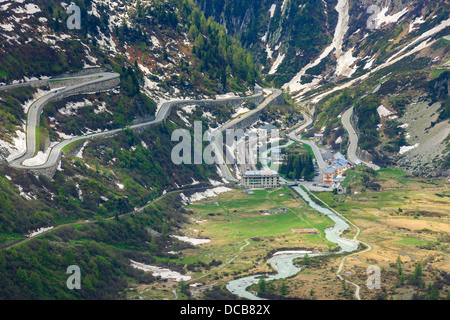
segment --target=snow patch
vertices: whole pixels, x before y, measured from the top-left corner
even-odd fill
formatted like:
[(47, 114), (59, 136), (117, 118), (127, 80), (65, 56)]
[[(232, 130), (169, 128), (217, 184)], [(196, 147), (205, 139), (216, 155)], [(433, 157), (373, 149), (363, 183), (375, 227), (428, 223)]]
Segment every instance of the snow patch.
[(53, 146), (54, 146), (59, 143), (58, 142), (54, 142), (50, 145), (51, 146), (44, 151), (46, 152), (39, 151), (36, 155), (35, 157), (27, 159), (28, 160), (23, 161), (23, 165), (28, 166), (39, 166), (45, 164), (48, 159), (49, 156)]
[(281, 11), (283, 12), (286, 7), (287, 1), (289, 0), (283, 0), (283, 5), (282, 3)]
[(356, 70), (356, 64), (352, 69), (351, 67), (356, 61), (358, 59), (357, 57), (353, 57), (352, 53), (354, 48), (350, 49), (344, 53), (338, 54), (337, 65), (336, 70), (336, 74), (348, 77), (351, 77)]
[(418, 147), (419, 145), (419, 143), (417, 143), (412, 146), (401, 146), (400, 149), (399, 154), (401, 154), (401, 155), (413, 149)]
[(377, 25), (376, 29), (378, 29), (385, 25), (393, 23), (397, 23), (400, 19), (401, 17), (407, 13), (409, 9), (406, 7), (401, 11), (393, 15), (386, 15), (386, 14), (389, 9), (389, 7), (385, 7), (379, 12), (374, 20), (376, 25)]
[(138, 64), (139, 69), (146, 74), (151, 74), (151, 71), (145, 66), (141, 64)]
[(251, 110), (245, 107), (240, 106), (240, 107), (236, 109), (236, 111), (232, 116), (232, 118), (234, 118), (240, 115), (241, 114), (243, 114), (250, 111)]
[(273, 51), (270, 47), (269, 44), (266, 44), (266, 49), (267, 55), (269, 59), (272, 59)]
[(208, 178), (208, 182), (209, 181), (211, 185), (216, 186), (221, 185), (222, 183), (218, 181)]
[(151, 272), (154, 277), (160, 277), (163, 279), (170, 279), (178, 282), (179, 281), (184, 280), (182, 281), (187, 281), (191, 279), (191, 277), (189, 276), (184, 276), (179, 273), (180, 272), (171, 271), (170, 269), (153, 266), (148, 265), (131, 260), (131, 265), (133, 268), (141, 270), (145, 272)]
[(231, 98), (235, 98), (236, 96), (237, 95), (233, 92), (229, 92), (221, 95), (216, 95), (216, 100), (227, 99)]
[(372, 59), (369, 59), (367, 63), (365, 65), (363, 69), (366, 70), (371, 69), (373, 64), (375, 60), (375, 58), (370, 58)]
[(409, 28), (409, 33), (410, 33), (415, 30), (420, 28), (420, 24), (426, 23), (425, 22), (425, 20), (423, 20), (423, 16), (419, 17), (417, 17), (410, 23)]
[(273, 18), (277, 5), (276, 4), (272, 4), (269, 10), (270, 16), (270, 18)]
[(86, 141), (83, 145), (81, 149), (79, 151), (76, 156), (77, 157), (81, 159), (83, 159), (83, 153), (85, 148), (89, 143), (89, 141)]
[(88, 106), (92, 106), (93, 104), (89, 100), (85, 99), (84, 100), (83, 102), (69, 102), (62, 108), (58, 110), (58, 112), (66, 116), (71, 116), (76, 115), (76, 111), (81, 108)]
[(380, 105), (377, 109), (377, 111), (380, 117), (385, 117), (389, 116), (393, 114), (392, 112), (382, 105)]
[(154, 48), (161, 47), (160, 41), (154, 36), (152, 34), (151, 39), (152, 43)]
[(225, 187), (221, 186), (223, 187), (218, 187), (211, 189), (209, 189), (203, 192), (199, 192), (195, 193), (189, 197), (185, 196), (182, 192), (180, 195), (182, 198), (182, 200), (185, 205), (191, 203), (192, 203), (203, 200), (204, 199), (218, 196), (221, 193), (228, 192), (232, 190), (231, 188)]
[(32, 238), (38, 235), (50, 230), (54, 228), (52, 225), (51, 227), (49, 227), (45, 228), (45, 227), (37, 229), (36, 231), (29, 232), (26, 236), (26, 237), (31, 238)]
[(95, 114), (98, 114), (106, 112), (112, 115), (113, 113), (106, 108), (106, 102), (103, 101), (101, 105), (98, 105), (98, 106), (94, 111)]
[(0, 27), (5, 31), (13, 31), (14, 29), (14, 25), (12, 24), (0, 24)]
[(192, 238), (185, 236), (178, 236), (175, 235), (171, 236), (181, 241), (189, 243), (195, 246), (195, 245), (199, 245), (207, 243), (211, 241), (210, 239), (202, 239)]
[(192, 127), (192, 125), (186, 117), (185, 118), (181, 111), (177, 111), (177, 114), (180, 118), (185, 124), (188, 127)]
[(278, 68), (281, 64), (283, 61), (285, 57), (285, 54), (279, 54), (272, 67), (268, 74), (270, 75), (276, 73)]
[(1, 140), (0, 141), (0, 149), (2, 148), (6, 149), (9, 154), (7, 161), (10, 161), (18, 156), (22, 154), (26, 151), (26, 135), (24, 131), (17, 130), (16, 133), (16, 137), (12, 137), (12, 143), (9, 143), (5, 141)]

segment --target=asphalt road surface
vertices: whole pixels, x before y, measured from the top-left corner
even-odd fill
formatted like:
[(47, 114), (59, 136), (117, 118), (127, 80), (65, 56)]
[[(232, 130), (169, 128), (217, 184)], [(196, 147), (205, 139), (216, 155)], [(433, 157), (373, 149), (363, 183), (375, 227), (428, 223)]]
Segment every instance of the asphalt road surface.
[(320, 171), (326, 170), (327, 166), (327, 165), (323, 158), (322, 154), (321, 154), (320, 150), (315, 143), (310, 141), (301, 139), (297, 134), (304, 130), (306, 128), (311, 124), (312, 124), (312, 120), (309, 116), (304, 113), (303, 114), (305, 121), (306, 122), (296, 129), (292, 131), (288, 134), (289, 138), (295, 141), (301, 142), (308, 145), (312, 148), (313, 151), (319, 167)]
[(353, 113), (353, 107), (346, 111), (343, 115), (341, 119), (343, 125), (345, 129), (348, 133), (350, 142), (347, 153), (347, 157), (349, 161), (355, 163), (359, 161), (363, 164), (375, 170), (379, 170), (380, 167), (372, 163), (367, 162), (360, 159), (356, 156), (356, 152), (358, 145), (358, 137), (354, 129), (351, 124), (351, 117)]
[[(63, 148), (71, 143), (84, 139), (91, 139), (101, 137), (110, 136), (124, 130), (124, 128), (101, 132), (80, 136), (65, 140), (53, 147), (46, 162), (40, 165), (32, 166), (27, 166), (23, 164), (24, 161), (35, 156), (36, 150), (36, 128), (41, 114), (46, 104), (54, 97), (74, 90), (84, 86), (121, 77), (116, 73), (101, 72), (100, 73), (76, 77), (65, 78), (63, 79), (95, 78), (86, 82), (72, 86), (53, 90), (52, 92), (38, 99), (30, 106), (27, 118), (27, 146), (26, 151), (22, 154), (17, 156), (9, 161), (9, 165), (22, 169), (46, 169), (56, 165)], [(195, 104), (200, 100), (172, 100), (161, 104), (154, 120), (130, 126), (129, 129), (139, 129), (162, 122), (167, 116), (171, 108), (182, 102)], [(231, 127), (237, 123), (266, 107), (269, 103), (280, 95), (283, 91), (276, 89), (272, 89), (273, 93), (266, 99), (255, 109), (245, 114), (238, 118), (232, 120), (217, 130), (223, 131)], [(223, 157), (217, 162), (226, 180), (237, 181), (230, 171), (228, 166), (222, 161)], [(219, 99), (222, 101), (232, 100), (236, 97), (229, 97), (231, 98)], [(204, 101), (212, 101), (216, 102), (218, 100), (201, 100)]]
[(31, 168), (36, 169), (41, 169), (48, 168), (55, 164), (63, 147), (70, 143), (90, 136), (79, 137), (66, 140), (55, 146), (52, 150), (46, 163), (42, 165), (32, 167), (21, 164), (26, 160), (34, 157), (36, 150), (36, 129), (41, 114), (45, 106), (52, 98), (85, 86), (121, 77), (118, 73), (113, 73), (106, 72), (102, 73), (99, 73), (83, 76), (74, 77), (65, 79), (75, 79), (96, 77), (95, 79), (79, 84), (68, 87), (56, 89), (32, 103), (29, 109), (27, 117), (27, 127), (26, 134), (27, 138), (26, 145), (26, 152), (10, 160), (9, 165), (22, 169), (27, 169)]

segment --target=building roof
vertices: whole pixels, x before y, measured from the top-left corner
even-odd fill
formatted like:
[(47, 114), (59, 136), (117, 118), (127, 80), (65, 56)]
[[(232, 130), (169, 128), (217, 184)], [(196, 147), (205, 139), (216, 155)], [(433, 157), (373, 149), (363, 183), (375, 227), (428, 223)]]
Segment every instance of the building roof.
[(345, 160), (341, 159), (332, 159), (331, 161), (330, 159), (330, 164), (331, 162), (333, 166), (334, 166), (338, 164), (342, 166), (349, 167), (351, 167), (351, 165), (348, 161), (344, 159)]
[(297, 233), (302, 233), (300, 234), (309, 233), (319, 233), (319, 232), (316, 228), (313, 228), (309, 229), (292, 229), (292, 232)]
[(336, 171), (336, 169), (332, 167), (327, 167), (329, 168), (325, 169), (324, 173), (335, 173)]
[(278, 175), (278, 173), (276, 171), (272, 170), (259, 170), (255, 171), (249, 170), (244, 173), (244, 175), (249, 176), (266, 175), (270, 176), (273, 175)]
[(343, 168), (343, 166), (338, 162), (337, 162), (333, 164), (333, 167), (339, 170), (342, 170)]
[(269, 130), (279, 129), (274, 125), (272, 124), (267, 124), (262, 126), (261, 125), (260, 129)]
[(342, 160), (346, 161), (345, 157), (339, 152), (337, 152), (334, 156), (335, 159)]

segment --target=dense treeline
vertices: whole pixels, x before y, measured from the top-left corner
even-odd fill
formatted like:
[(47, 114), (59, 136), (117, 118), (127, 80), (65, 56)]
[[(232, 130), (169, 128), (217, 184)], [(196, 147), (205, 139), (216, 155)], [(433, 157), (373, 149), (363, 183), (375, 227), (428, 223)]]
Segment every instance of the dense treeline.
[(299, 179), (303, 178), (309, 180), (314, 178), (314, 167), (311, 155), (307, 154), (288, 154), (280, 169), (280, 174), (284, 174), (289, 179)]
[[(254, 84), (258, 77), (258, 74), (251, 55), (243, 49), (240, 43), (236, 40), (226, 35), (224, 28), (211, 19), (206, 19), (202, 12), (196, 7), (189, 16), (189, 37), (194, 43), (194, 47), (193, 52), (201, 59), (200, 72), (210, 69), (219, 67), (222, 71), (226, 71), (226, 74), (233, 73), (238, 75), (244, 79), (250, 84)], [(224, 76), (221, 72), (220, 76)]]
[(358, 131), (360, 132), (359, 145), (363, 150), (373, 151), (375, 147), (380, 144), (379, 135), (377, 131), (377, 126), (380, 122), (380, 118), (378, 114), (377, 109), (380, 104), (380, 98), (376, 95), (370, 95), (358, 101), (358, 102), (354, 110), (356, 118), (358, 119), (357, 124)]
[[(96, 3), (98, 15), (90, 13), (93, 4), (91, 0), (77, 0), (73, 2), (81, 8), (81, 30), (69, 30), (65, 25), (68, 15), (61, 3), (51, 0), (44, 3), (35, 2), (41, 9), (40, 15), (48, 20), (47, 25), (57, 36), (61, 33), (72, 35), (72, 39), (58, 41), (59, 52), (50, 42), (31, 41), (17, 46), (12, 46), (0, 54), (0, 81), (9, 83), (13, 80), (22, 79), (24, 75), (29, 77), (45, 75), (50, 76), (74, 70), (81, 70), (85, 64), (84, 60), (86, 48), (81, 42), (89, 45), (90, 54), (98, 59), (97, 65), (106, 65), (120, 61), (124, 57), (116, 54), (109, 55), (98, 46), (96, 37), (110, 37), (118, 40), (120, 52), (123, 46), (138, 46), (146, 54), (153, 43), (149, 35), (155, 33), (155, 25), (159, 25), (158, 29), (167, 31), (166, 35), (176, 41), (184, 39), (184, 34), (188, 34), (191, 41), (195, 44), (193, 52), (198, 61), (193, 61), (192, 69), (185, 66), (185, 70), (180, 74), (181, 86), (187, 77), (199, 88), (207, 88), (209, 93), (229, 89), (245, 91), (243, 84), (253, 85), (260, 77), (251, 55), (243, 49), (239, 41), (229, 36), (221, 25), (211, 19), (207, 20), (199, 8), (190, 0), (153, 1), (151, 5), (137, 1), (136, 10), (130, 10), (128, 20), (110, 29), (109, 17), (114, 14), (102, 3)], [(166, 48), (162, 47), (163, 60), (169, 61)], [(123, 75), (125, 79), (122, 84), (129, 83), (128, 75)], [(174, 65), (180, 65), (180, 61), (170, 60)], [(7, 41), (3, 41), (3, 45), (10, 46)], [(135, 90), (131, 90), (134, 95)]]
[(24, 75), (29, 77), (34, 76), (38, 77), (44, 75), (51, 76), (63, 73), (72, 70), (82, 70), (83, 64), (84, 48), (79, 41), (67, 40), (60, 44), (62, 52), (57, 52), (48, 44), (37, 41), (33, 39), (32, 41), (19, 47), (13, 47), (9, 48), (5, 51), (0, 52), (0, 82), (10, 83), (14, 80), (23, 79)]
[[(252, 86), (257, 80), (261, 80), (251, 54), (244, 49), (239, 41), (227, 35), (225, 28), (211, 19), (206, 19), (202, 11), (190, 0), (178, 0), (164, 1), (156, 0), (150, 6), (138, 1), (136, 7), (136, 12), (131, 14), (133, 23), (131, 27), (124, 23), (120, 26), (115, 27), (114, 32), (120, 43), (129, 42), (149, 46), (153, 43), (145, 31), (149, 31), (156, 24), (168, 26), (179, 33), (183, 31), (187, 33), (190, 41), (194, 44), (192, 52), (200, 61), (194, 68), (189, 67), (184, 59), (180, 60), (181, 71), (180, 78), (188, 77), (197, 86), (204, 86), (211, 90), (216, 90), (209, 81), (217, 81), (220, 86), (219, 91), (225, 91), (229, 82), (233, 83), (233, 89), (239, 88), (238, 82), (242, 82)], [(168, 59), (167, 51), (163, 47), (162, 52), (163, 60), (174, 62)]]
[(450, 118), (450, 101), (448, 89), (450, 85), (450, 71), (445, 71), (440, 74), (437, 78), (429, 82), (428, 86), (429, 90), (429, 97), (432, 103), (439, 101), (441, 101), (441, 106), (439, 116), (436, 122), (444, 121)]

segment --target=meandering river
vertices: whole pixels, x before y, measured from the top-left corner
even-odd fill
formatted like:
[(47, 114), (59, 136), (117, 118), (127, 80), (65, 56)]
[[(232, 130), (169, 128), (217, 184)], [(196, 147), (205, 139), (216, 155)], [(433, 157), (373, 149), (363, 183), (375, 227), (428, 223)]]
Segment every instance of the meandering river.
[[(246, 290), (250, 286), (259, 282), (261, 276), (265, 276), (265, 280), (268, 281), (291, 277), (300, 272), (301, 268), (294, 265), (293, 261), (298, 258), (302, 258), (307, 252), (310, 257), (328, 254), (326, 253), (313, 253), (309, 251), (281, 251), (276, 253), (266, 261), (272, 266), (277, 273), (270, 275), (261, 274), (248, 276), (230, 281), (226, 287), (232, 293), (240, 297), (252, 300), (261, 300), (262, 298), (258, 297)], [(338, 254), (344, 252), (351, 252), (357, 250), (359, 242), (354, 240), (341, 237), (343, 231), (350, 227), (347, 222), (334, 212), (317, 204), (310, 198), (309, 194), (300, 187), (296, 186), (292, 188), (307, 202), (309, 206), (323, 214), (328, 216), (335, 223), (333, 227), (325, 229), (326, 239), (340, 246), (340, 250), (333, 254)], [(281, 147), (289, 146), (290, 142)], [(262, 164), (267, 168), (267, 163)], [(262, 158), (267, 158), (263, 156)]]

